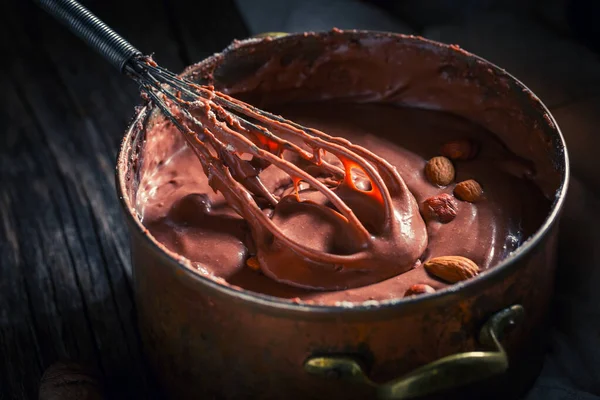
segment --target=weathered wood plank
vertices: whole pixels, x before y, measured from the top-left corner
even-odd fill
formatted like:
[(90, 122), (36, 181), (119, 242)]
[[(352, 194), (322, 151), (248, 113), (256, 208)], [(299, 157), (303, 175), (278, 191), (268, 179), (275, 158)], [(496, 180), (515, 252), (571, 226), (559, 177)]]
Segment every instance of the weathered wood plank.
[[(12, 122), (25, 122), (22, 133), (29, 141), (28, 147), (35, 155), (35, 161), (42, 173), (33, 179), (29, 188), (15, 183), (19, 198), (18, 203), (24, 215), (18, 215), (18, 220), (38, 234), (40, 243), (35, 248), (36, 259), (24, 257), (23, 265), (31, 270), (24, 282), (31, 296), (32, 319), (41, 321), (35, 331), (52, 330), (57, 318), (62, 325), (73, 328), (72, 334), (77, 340), (89, 336), (87, 342), (69, 344), (69, 333), (53, 334), (41, 348), (59, 347), (54, 354), (39, 354), (43, 368), (61, 357), (70, 357), (90, 362), (100, 369), (124, 398), (143, 394), (145, 386), (141, 352), (134, 325), (133, 301), (124, 263), (127, 258), (127, 240), (114, 192), (113, 169), (116, 145), (105, 140), (106, 131), (113, 130), (112, 138), (120, 135), (126, 125), (101, 127), (95, 120), (96, 114), (114, 114), (112, 110), (92, 112), (81, 100), (88, 95), (78, 96), (72, 82), (65, 82), (65, 72), (73, 65), (68, 61), (75, 60), (89, 63), (88, 49), (77, 52), (77, 41), (44, 16), (40, 16), (41, 24), (33, 24), (25, 31), (19, 23), (9, 25), (17, 37), (15, 43), (22, 52), (10, 60), (9, 70), (16, 86), (14, 91), (20, 97), (21, 109)], [(59, 63), (53, 65), (54, 51), (58, 44), (72, 45), (72, 52)], [(48, 298), (49, 290), (39, 284), (45, 280), (44, 270), (58, 293), (55, 299)], [(109, 72), (99, 63), (84, 69), (82, 75)], [(27, 3), (21, 3), (21, 14), (32, 12), (34, 20), (37, 16)], [(126, 102), (118, 116), (132, 112), (132, 103)], [(25, 381), (36, 382), (40, 371), (32, 371)], [(32, 189), (40, 197), (36, 202), (39, 211), (34, 212)], [(44, 37), (53, 37), (52, 41), (45, 42)], [(55, 310), (43, 310), (54, 305)], [(54, 44), (49, 50), (44, 47)]]
[[(110, 398), (156, 398), (156, 391), (145, 364), (135, 320), (135, 308), (131, 284), (127, 235), (114, 188), (114, 166), (119, 143), (139, 97), (137, 88), (62, 27), (27, 1), (9, 3), (0, 15), (0, 35), (7, 40), (0, 43), (0, 49), (5, 56), (0, 64), (0, 182), (0, 360), (0, 399), (36, 399), (39, 380), (44, 369), (60, 358), (73, 358), (99, 369), (109, 384)], [(180, 71), (188, 60), (195, 61), (222, 48), (234, 38), (246, 36), (244, 27), (229, 1), (213, 6), (217, 23), (198, 27), (192, 15), (181, 14), (185, 7), (203, 8), (202, 4), (173, 0), (130, 0), (119, 2), (90, 0), (82, 2), (145, 53), (154, 51), (161, 64), (176, 71)]]
[[(13, 263), (2, 268), (4, 274), (9, 271), (15, 276), (2, 279), (3, 284), (11, 285), (21, 299), (18, 307), (3, 307), (3, 314), (8, 313), (6, 323), (10, 329), (1, 333), (8, 352), (15, 351), (20, 355), (17, 364), (13, 364), (13, 360), (4, 359), (6, 371), (3, 377), (13, 389), (23, 384), (28, 394), (21, 398), (33, 398), (34, 382), (38, 379), (46, 361), (62, 355), (85, 359), (95, 359), (96, 344), (89, 326), (89, 321), (85, 312), (72, 312), (86, 308), (81, 295), (81, 284), (73, 264), (78, 256), (72, 252), (67, 241), (72, 234), (64, 223), (70, 208), (63, 189), (64, 183), (57, 175), (56, 167), (41, 140), (39, 130), (15, 88), (3, 83), (4, 94), (2, 107), (9, 107), (14, 134), (19, 136), (10, 146), (2, 145), (3, 153), (2, 181), (4, 221), (8, 234), (15, 237), (12, 241)], [(34, 329), (32, 337), (29, 342), (17, 333)], [(16, 296), (3, 292), (3, 296), (12, 301)]]
[[(22, 268), (21, 243), (19, 243), (17, 224), (13, 215), (12, 201), (6, 188), (2, 185), (0, 189), (0, 293), (2, 305), (0, 309), (0, 353), (2, 357), (0, 364), (0, 398), (17, 398), (22, 399), (33, 398), (34, 392), (16, 371), (25, 371), (30, 370), (35, 374), (39, 374), (42, 367), (38, 357), (39, 347), (35, 333), (34, 322), (31, 318), (29, 296), (25, 288)], [(4, 174), (0, 178), (4, 182)]]
[[(124, 79), (106, 65), (68, 33), (23, 1), (17, 15), (28, 13), (38, 22), (25, 29), (21, 20), (6, 21), (16, 39), (13, 43), (18, 49), (6, 67), (12, 79), (2, 84), (10, 134), (3, 136), (2, 210), (5, 235), (10, 248), (2, 252), (4, 261), (20, 268), (14, 269), (2, 267), (2, 271), (13, 271), (17, 276), (2, 276), (2, 283), (13, 282), (11, 294), (3, 290), (3, 295), (18, 303), (20, 307), (10, 307), (12, 314), (1, 313), (9, 328), (0, 334), (7, 354), (15, 354), (3, 366), (3, 392), (18, 398), (34, 398), (41, 370), (61, 356), (85, 361), (99, 368), (114, 387), (114, 394), (122, 398), (147, 397), (142, 355), (134, 322), (133, 301), (127, 275), (128, 257), (126, 234), (114, 192), (113, 171), (117, 145), (132, 112), (137, 90), (131, 85), (123, 93)], [(156, 35), (168, 36), (167, 30), (154, 29)]]

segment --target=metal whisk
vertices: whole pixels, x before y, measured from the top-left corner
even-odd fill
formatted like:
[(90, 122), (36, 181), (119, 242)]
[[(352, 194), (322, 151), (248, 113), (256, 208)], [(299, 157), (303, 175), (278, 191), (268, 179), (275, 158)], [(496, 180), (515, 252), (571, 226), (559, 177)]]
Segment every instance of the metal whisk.
[[(36, 0), (39, 5), (63, 23), (122, 72), (136, 81), (145, 95), (182, 133), (200, 160), (213, 188), (221, 192), (232, 207), (247, 220), (255, 235), (272, 235), (299, 255), (314, 262), (365, 268), (366, 264), (374, 262), (368, 254), (377, 241), (406, 236), (407, 228), (414, 229), (406, 219), (396, 217), (399, 211), (412, 216), (417, 207), (395, 168), (366, 149), (352, 144), (344, 139), (330, 136), (320, 131), (302, 126), (276, 115), (258, 109), (207, 86), (203, 86), (178, 76), (160, 67), (149, 57), (144, 55), (116, 33), (75, 0)], [(260, 171), (271, 164), (291, 176), (298, 199), (298, 184), (303, 181), (323, 194), (331, 206), (344, 221), (359, 244), (354, 254), (337, 254), (317, 251), (291, 239), (264, 212), (264, 204), (273, 209), (281, 199), (267, 189), (259, 179)], [(380, 226), (366, 228), (353, 209), (334, 191), (340, 184), (357, 191), (353, 177), (356, 169), (368, 180), (371, 187), (360, 192), (381, 205)], [(293, 153), (317, 167), (328, 179), (310, 173), (284, 158), (284, 151)], [(324, 152), (336, 155), (343, 167), (327, 161), (323, 157)], [(305, 147), (285, 139), (284, 136), (298, 139)], [(241, 158), (242, 153), (251, 156), (250, 160)]]

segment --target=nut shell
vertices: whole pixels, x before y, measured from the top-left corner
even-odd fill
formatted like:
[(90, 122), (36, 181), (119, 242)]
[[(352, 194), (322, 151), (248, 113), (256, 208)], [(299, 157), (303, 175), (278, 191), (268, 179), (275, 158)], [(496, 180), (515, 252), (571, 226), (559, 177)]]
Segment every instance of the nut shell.
[(68, 361), (54, 363), (45, 371), (41, 379), (39, 391), (39, 400), (103, 400), (106, 398), (102, 387), (97, 378), (97, 373), (89, 368), (80, 364)]
[(260, 265), (257, 258), (255, 257), (251, 257), (246, 260), (246, 265), (251, 269), (256, 271), (260, 270)]
[(432, 275), (446, 282), (453, 283), (469, 279), (476, 276), (480, 270), (477, 264), (468, 258), (460, 256), (443, 256), (430, 259), (424, 263), (424, 268)]
[(430, 183), (440, 186), (446, 186), (451, 183), (454, 179), (455, 175), (455, 169), (453, 165), (451, 160), (445, 157), (441, 156), (437, 156), (430, 159), (427, 163), (425, 167), (425, 174)]
[(426, 284), (414, 284), (407, 289), (404, 295), (404, 297), (406, 297), (414, 295), (418, 295), (423, 294), (432, 293), (436, 292), (434, 288)]
[(471, 179), (458, 183), (454, 189), (455, 196), (461, 200), (473, 203), (479, 201), (483, 198), (483, 190), (481, 186), (477, 181)]
[(440, 154), (452, 160), (468, 160), (472, 159), (477, 155), (478, 149), (478, 145), (472, 141), (468, 139), (462, 139), (446, 143), (442, 146), (440, 150)]
[(458, 206), (456, 199), (451, 195), (444, 193), (441, 194), (428, 198), (422, 203), (421, 210), (424, 217), (427, 221), (434, 220), (444, 223), (449, 223), (457, 216)]

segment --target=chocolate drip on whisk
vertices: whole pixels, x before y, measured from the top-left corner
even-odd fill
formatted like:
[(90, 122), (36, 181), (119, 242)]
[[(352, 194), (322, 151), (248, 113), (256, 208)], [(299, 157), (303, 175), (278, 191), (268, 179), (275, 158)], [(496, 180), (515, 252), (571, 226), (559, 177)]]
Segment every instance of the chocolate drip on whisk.
[[(36, 0), (45, 8), (121, 71), (136, 81), (151, 104), (157, 107), (183, 135), (199, 159), (213, 189), (222, 193), (233, 209), (246, 219), (252, 231), (262, 271), (273, 278), (292, 285), (317, 289), (338, 289), (372, 283), (406, 271), (414, 266), (427, 244), (425, 225), (419, 214), (416, 202), (398, 173), (389, 163), (362, 147), (256, 108), (207, 86), (203, 86), (178, 76), (162, 68), (114, 32), (75, 0)], [(295, 233), (275, 222), (290, 215), (300, 215), (308, 221), (319, 223), (327, 221), (332, 243), (328, 248), (316, 248), (294, 238)], [(260, 172), (270, 165), (281, 170), (289, 176), (295, 187), (294, 196), (281, 198), (268, 190), (260, 180)], [(323, 172), (317, 177), (284, 157), (288, 152)], [(303, 200), (299, 188), (300, 181), (307, 183), (312, 191), (311, 200)], [(335, 156), (342, 166), (335, 165), (323, 158), (324, 151)], [(362, 175), (368, 183), (359, 190), (353, 178)], [(242, 159), (245, 154), (251, 156), (251, 160)], [(270, 208), (273, 213), (264, 213), (265, 208)]]

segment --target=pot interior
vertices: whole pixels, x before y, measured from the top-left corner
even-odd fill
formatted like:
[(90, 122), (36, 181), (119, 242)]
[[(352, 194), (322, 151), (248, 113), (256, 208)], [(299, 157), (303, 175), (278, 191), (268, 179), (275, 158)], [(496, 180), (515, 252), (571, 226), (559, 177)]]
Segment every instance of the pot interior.
[[(535, 182), (552, 203), (546, 222), (534, 236), (539, 235), (555, 218), (563, 196), (568, 173), (568, 161), (563, 139), (553, 119), (541, 102), (523, 85), (507, 73), (486, 61), (457, 48), (415, 37), (393, 34), (351, 31), (291, 35), (275, 39), (254, 39), (235, 43), (224, 51), (186, 69), (184, 76), (201, 83), (213, 84), (216, 88), (262, 108), (266, 108), (288, 102), (378, 102), (401, 106), (443, 111), (462, 117), (483, 127), (497, 136), (514, 154), (532, 162)], [(118, 179), (124, 203), (135, 218), (136, 225), (143, 229), (139, 218), (137, 192), (145, 172), (153, 169), (155, 160), (142, 157), (143, 150), (152, 146), (155, 141), (148, 128), (163, 121), (163, 116), (156, 110), (143, 109), (138, 115), (126, 137), (119, 158)], [(183, 140), (179, 135), (172, 135), (170, 146), (162, 146), (165, 155), (181, 147)], [(151, 237), (157, 246), (171, 257), (182, 260), (162, 246)]]

